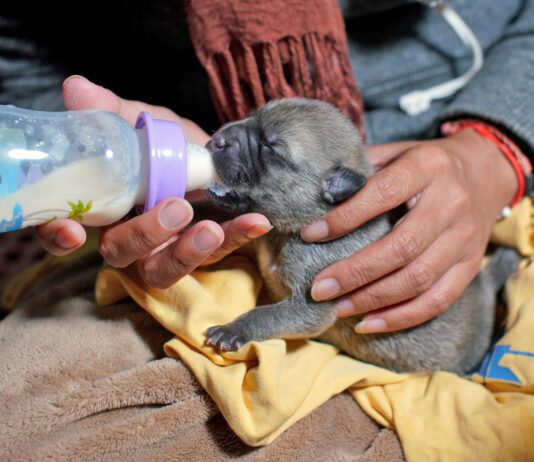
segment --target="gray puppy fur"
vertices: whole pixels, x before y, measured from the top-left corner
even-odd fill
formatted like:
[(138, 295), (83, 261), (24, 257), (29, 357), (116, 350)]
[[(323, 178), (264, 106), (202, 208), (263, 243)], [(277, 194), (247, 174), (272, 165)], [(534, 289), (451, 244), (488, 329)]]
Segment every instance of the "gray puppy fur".
[(460, 299), (443, 314), (419, 326), (395, 333), (362, 335), (353, 332), (359, 317), (336, 318), (332, 302), (316, 302), (311, 299), (310, 289), (313, 278), (324, 268), (339, 260), (350, 256), (363, 247), (381, 237), (391, 229), (388, 216), (380, 216), (345, 236), (326, 243), (306, 243), (299, 236), (302, 227), (322, 217), (337, 204), (360, 189), (374, 171), (363, 152), (361, 140), (351, 122), (332, 106), (316, 100), (286, 99), (271, 102), (245, 119), (222, 127), (212, 138), (210, 144), (216, 170), (222, 182), (207, 192), (213, 204), (239, 212), (258, 212), (268, 217), (275, 229), (256, 242), (257, 257), (272, 303), (252, 310), (226, 325), (207, 329), (207, 343), (225, 351), (237, 349), (248, 342), (277, 338), (315, 337), (334, 345), (355, 358), (398, 371), (450, 370), (462, 374), (470, 371), (480, 362), (489, 346), (495, 317), (496, 293), (515, 269), (518, 261), (517, 253), (509, 250), (499, 252), (487, 269), (480, 272)]

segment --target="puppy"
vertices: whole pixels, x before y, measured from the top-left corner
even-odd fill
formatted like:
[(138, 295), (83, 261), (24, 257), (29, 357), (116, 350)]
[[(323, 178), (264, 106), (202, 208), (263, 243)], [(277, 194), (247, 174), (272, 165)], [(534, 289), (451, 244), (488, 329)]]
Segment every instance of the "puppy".
[(419, 326), (396, 333), (361, 335), (354, 332), (359, 317), (336, 318), (332, 302), (316, 302), (311, 299), (310, 289), (313, 278), (324, 268), (339, 260), (350, 256), (368, 244), (380, 238), (391, 229), (387, 215), (378, 217), (345, 236), (326, 243), (306, 243), (299, 236), (302, 227), (320, 218), (335, 206), (362, 188), (373, 170), (363, 153), (362, 143), (353, 125), (338, 110), (323, 102), (303, 99), (286, 99), (271, 102), (245, 119), (222, 127), (212, 138), (209, 144), (220, 183), (207, 190), (210, 200), (219, 207), (239, 212), (258, 212), (268, 217), (275, 229), (256, 242), (257, 259), (272, 303), (247, 312), (228, 324), (207, 329), (207, 343), (223, 351), (235, 350), (249, 342), (277, 338), (314, 337), (332, 344), (355, 358), (398, 371), (450, 370), (462, 374), (470, 371), (480, 362), (489, 346), (495, 317), (496, 294), (519, 261), (514, 251), (500, 251), (487, 269), (480, 272), (460, 299), (442, 315)]

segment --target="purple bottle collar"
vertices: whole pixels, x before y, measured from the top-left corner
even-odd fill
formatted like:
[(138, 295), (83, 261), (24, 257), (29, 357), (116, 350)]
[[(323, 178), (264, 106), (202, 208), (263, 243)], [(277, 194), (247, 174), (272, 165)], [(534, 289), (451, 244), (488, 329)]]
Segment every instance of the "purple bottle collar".
[(148, 112), (142, 112), (137, 118), (135, 129), (146, 129), (149, 154), (148, 180), (146, 201), (143, 210), (137, 210), (145, 212), (151, 209), (164, 199), (168, 197), (184, 197), (186, 192), (187, 162), (186, 144), (184, 132), (180, 125), (174, 122), (152, 118)]

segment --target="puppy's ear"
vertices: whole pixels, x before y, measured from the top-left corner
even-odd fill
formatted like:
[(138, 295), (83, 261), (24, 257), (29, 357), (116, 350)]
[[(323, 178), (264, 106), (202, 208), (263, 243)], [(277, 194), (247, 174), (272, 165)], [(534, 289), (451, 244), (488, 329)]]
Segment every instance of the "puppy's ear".
[(340, 203), (354, 194), (362, 188), (366, 182), (366, 178), (362, 175), (344, 166), (339, 166), (329, 171), (324, 177), (322, 185), (322, 196), (325, 202), (334, 205)]

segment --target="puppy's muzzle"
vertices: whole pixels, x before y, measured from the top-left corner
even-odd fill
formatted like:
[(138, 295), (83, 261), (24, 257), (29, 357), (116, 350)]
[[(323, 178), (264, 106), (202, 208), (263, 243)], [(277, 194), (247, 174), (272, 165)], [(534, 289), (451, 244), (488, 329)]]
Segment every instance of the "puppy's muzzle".
[(214, 134), (211, 139), (210, 146), (212, 152), (215, 168), (222, 181), (229, 186), (235, 187), (239, 185), (250, 185), (257, 180), (258, 173), (254, 161), (258, 154), (258, 145), (257, 138), (251, 129), (242, 124), (236, 124), (229, 126)]

